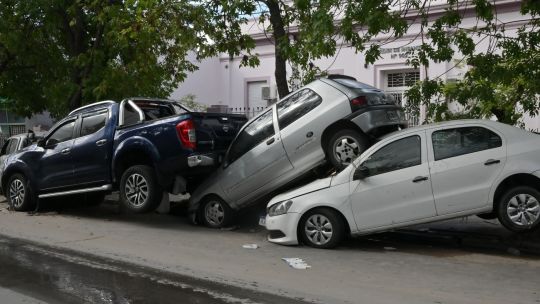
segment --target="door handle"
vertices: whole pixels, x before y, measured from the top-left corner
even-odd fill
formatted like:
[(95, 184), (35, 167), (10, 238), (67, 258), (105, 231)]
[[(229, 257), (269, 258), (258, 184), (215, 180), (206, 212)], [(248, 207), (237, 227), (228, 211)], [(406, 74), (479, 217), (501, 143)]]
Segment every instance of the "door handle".
[(96, 141), (96, 145), (98, 146), (102, 146), (106, 144), (107, 140), (106, 139), (103, 139)]
[(269, 145), (270, 145), (275, 142), (275, 138), (272, 137), (272, 138), (266, 141), (266, 144)]
[(500, 163), (500, 160), (490, 159), (489, 159), (483, 164), (487, 166)]
[(61, 150), (61, 154), (66, 155), (68, 155), (70, 153), (70, 149), (68, 148), (64, 148), (66, 149)]
[(428, 180), (428, 177), (426, 176), (419, 176), (415, 177), (412, 181), (413, 183), (417, 183), (419, 182)]

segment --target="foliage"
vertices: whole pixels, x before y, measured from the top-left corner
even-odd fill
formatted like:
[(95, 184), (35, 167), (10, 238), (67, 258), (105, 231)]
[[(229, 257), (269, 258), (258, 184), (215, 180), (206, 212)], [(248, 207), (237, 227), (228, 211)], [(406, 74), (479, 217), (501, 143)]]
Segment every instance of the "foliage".
[(205, 112), (207, 108), (207, 106), (196, 101), (196, 96), (193, 94), (187, 94), (178, 100), (178, 102), (190, 110), (192, 110), (196, 112)]
[[(520, 121), (524, 114), (533, 116), (537, 115), (540, 107), (540, 34), (538, 30), (540, 23), (538, 16), (540, 12), (538, 4), (525, 1), (522, 5), (522, 14), (531, 13), (531, 21), (519, 28), (516, 35), (506, 35), (504, 26), (495, 26), (480, 32), (493, 40), (491, 49), (482, 53), (467, 53), (464, 59), (470, 67), (463, 79), (453, 83), (446, 83), (438, 79), (427, 79), (418, 83), (406, 93), (410, 105), (417, 108), (422, 104), (427, 107), (427, 121), (435, 121), (453, 119), (457, 117), (484, 118), (494, 117), (499, 121), (514, 125), (523, 125)], [(459, 105), (462, 111), (450, 111), (448, 107), (451, 103)]]
[[(501, 121), (514, 124), (520, 119), (520, 108), (526, 113), (536, 115), (538, 110), (539, 61), (538, 48), (538, 23), (539, 1), (522, 1), (522, 15), (524, 19), (532, 17), (532, 21), (521, 28), (516, 39), (505, 35), (505, 24), (500, 24), (494, 2), (489, 0), (458, 1), (448, 0), (441, 5), (432, 1), (406, 0), (402, 1), (382, 0), (321, 0), (317, 1), (303, 0), (285, 1), (263, 0), (236, 0), (232, 1), (221, 1), (221, 5), (236, 8), (243, 7), (242, 13), (238, 15), (238, 10), (222, 10), (232, 24), (248, 22), (245, 16), (258, 16), (260, 25), (274, 42), (276, 51), (276, 79), (278, 83), (286, 81), (287, 75), (282, 71), (278, 73), (277, 61), (282, 57), (292, 68), (288, 86), (294, 89), (320, 75), (327, 72), (328, 67), (319, 67), (314, 65), (317, 59), (338, 56), (342, 47), (351, 46), (355, 51), (364, 53), (365, 65), (372, 64), (381, 57), (381, 48), (401, 38), (409, 31), (412, 24), (420, 24), (419, 34), (411, 40), (421, 41), (419, 47), (410, 49), (407, 63), (416, 68), (427, 68), (431, 63), (448, 62), (457, 56), (465, 58), (465, 62), (473, 67), (461, 82), (448, 84), (441, 80), (442, 76), (424, 80), (415, 85), (406, 95), (409, 101), (407, 112), (417, 113), (422, 105), (426, 106), (429, 121), (449, 119), (459, 117), (490, 117), (494, 115)], [(466, 11), (476, 14), (477, 25), (469, 29), (461, 26)], [(476, 46), (487, 38), (491, 42), (487, 51), (479, 54)], [(278, 15), (284, 33), (278, 34), (274, 15)], [(451, 101), (457, 103), (461, 111), (449, 110)], [(288, 88), (279, 90), (281, 97), (283, 92), (289, 92)], [(241, 20), (230, 17), (235, 15), (242, 16)]]
[(167, 97), (186, 76), (186, 72), (196, 70), (196, 65), (188, 60), (189, 54), (194, 53), (198, 60), (224, 51), (237, 54), (239, 50), (251, 47), (242, 41), (243, 34), (235, 33), (235, 37), (224, 41), (218, 39), (220, 34), (214, 26), (217, 17), (197, 2), (169, 0), (61, 0), (57, 1), (39, 0), (2, 0), (0, 7), (0, 95), (12, 100), (18, 114), (28, 115), (48, 109), (56, 116), (60, 116), (72, 109), (88, 103), (104, 99), (121, 99), (131, 96)]

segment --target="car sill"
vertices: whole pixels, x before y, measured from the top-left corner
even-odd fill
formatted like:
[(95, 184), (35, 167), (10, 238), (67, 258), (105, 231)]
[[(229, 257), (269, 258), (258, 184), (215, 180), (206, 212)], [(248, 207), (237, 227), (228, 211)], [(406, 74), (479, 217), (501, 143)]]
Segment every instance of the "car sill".
[(98, 187), (80, 189), (67, 191), (60, 192), (50, 193), (39, 195), (39, 198), (46, 198), (60, 196), (71, 195), (84, 193), (93, 192), (104, 191), (108, 191), (112, 189), (112, 185), (108, 184), (110, 185), (105, 185)]

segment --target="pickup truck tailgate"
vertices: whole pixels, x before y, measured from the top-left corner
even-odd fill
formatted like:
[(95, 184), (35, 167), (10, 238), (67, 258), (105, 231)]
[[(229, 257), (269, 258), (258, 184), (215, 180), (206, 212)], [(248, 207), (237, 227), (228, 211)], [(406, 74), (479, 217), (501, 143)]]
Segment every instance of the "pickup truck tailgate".
[(197, 141), (197, 151), (202, 152), (207, 152), (214, 151), (223, 154), (226, 150), (242, 126), (247, 122), (247, 118), (243, 115), (235, 114), (213, 113), (189, 113), (193, 116), (193, 120), (195, 125)]

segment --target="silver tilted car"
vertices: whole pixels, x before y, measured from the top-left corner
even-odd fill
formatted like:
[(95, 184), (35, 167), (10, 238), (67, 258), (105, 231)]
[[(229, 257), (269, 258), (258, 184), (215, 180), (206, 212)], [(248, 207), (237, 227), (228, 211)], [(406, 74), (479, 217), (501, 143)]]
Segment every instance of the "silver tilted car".
[(199, 222), (214, 228), (225, 226), (230, 223), (236, 210), (261, 202), (270, 194), (288, 185), (328, 161), (338, 170), (347, 166), (372, 144), (378, 137), (407, 126), (402, 109), (391, 96), (374, 87), (358, 82), (352, 77), (336, 75), (318, 79), (288, 95), (245, 124), (231, 144), (221, 167), (195, 190), (190, 199), (190, 212), (192, 221)]

